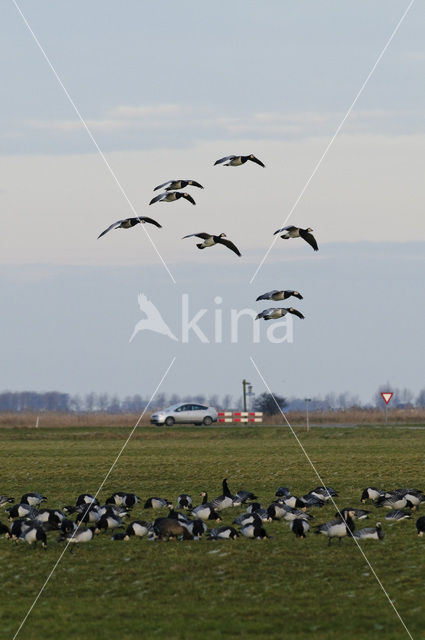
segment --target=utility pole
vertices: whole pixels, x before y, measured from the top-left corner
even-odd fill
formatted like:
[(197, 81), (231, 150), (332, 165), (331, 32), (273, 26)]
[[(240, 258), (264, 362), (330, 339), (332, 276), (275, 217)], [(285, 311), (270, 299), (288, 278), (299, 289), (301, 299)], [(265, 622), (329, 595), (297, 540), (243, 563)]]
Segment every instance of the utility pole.
[(309, 432), (309, 403), (311, 402), (311, 398), (305, 398), (306, 406), (306, 418), (307, 432)]
[(247, 410), (247, 404), (246, 400), (247, 392), (247, 386), (252, 384), (243, 378), (242, 384), (243, 388), (243, 409), (245, 413)]

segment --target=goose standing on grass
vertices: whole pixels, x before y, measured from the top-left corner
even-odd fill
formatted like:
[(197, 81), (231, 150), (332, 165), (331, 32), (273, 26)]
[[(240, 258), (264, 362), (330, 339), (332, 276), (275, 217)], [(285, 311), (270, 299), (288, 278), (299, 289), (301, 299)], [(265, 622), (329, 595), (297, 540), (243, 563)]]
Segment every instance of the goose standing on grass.
[(106, 505), (113, 504), (124, 507), (128, 509), (132, 508), (136, 504), (141, 500), (136, 494), (118, 491), (116, 492), (106, 499), (105, 503)]
[(188, 509), (192, 509), (193, 504), (192, 503), (192, 499), (190, 495), (188, 494), (183, 493), (178, 496), (177, 501), (177, 507), (179, 508)]
[(76, 506), (78, 506), (82, 504), (95, 505), (99, 505), (99, 501), (93, 496), (90, 494), (84, 493), (79, 495), (76, 501)]
[(423, 537), (425, 530), (425, 516), (420, 516), (416, 522), (416, 527), (418, 534), (419, 537)]
[(103, 236), (111, 230), (120, 228), (123, 229), (128, 229), (133, 227), (140, 223), (144, 224), (147, 223), (154, 225), (158, 228), (163, 228), (158, 222), (153, 219), (149, 217), (133, 217), (131, 218), (124, 219), (113, 223), (99, 235), (97, 239), (101, 238)]
[(284, 300), (292, 296), (302, 300), (303, 296), (298, 292), (294, 290), (272, 290), (261, 295), (257, 297), (256, 301), (265, 300), (272, 300), (277, 301)]
[(398, 509), (409, 508), (415, 511), (415, 505), (406, 497), (401, 497), (397, 494), (390, 497), (381, 496), (376, 502), (376, 507), (383, 507), (398, 510)]
[(330, 545), (332, 538), (339, 538), (340, 543), (342, 538), (353, 534), (355, 527), (353, 519), (353, 511), (348, 511), (343, 515), (346, 516), (325, 523), (316, 527), (315, 534), (325, 534), (328, 538), (328, 545)]
[(264, 310), (257, 315), (255, 319), (259, 319), (263, 318), (264, 320), (277, 319), (282, 317), (289, 313), (295, 315), (301, 319), (304, 319), (305, 317), (303, 314), (294, 308), (271, 308)]
[(197, 237), (203, 239), (203, 242), (196, 245), (199, 249), (203, 249), (209, 247), (211, 247), (217, 244), (221, 244), (225, 246), (231, 250), (236, 253), (240, 258), (241, 254), (238, 248), (237, 248), (232, 241), (225, 239), (227, 234), (223, 233), (219, 235), (214, 235), (204, 232), (199, 232), (201, 233), (190, 234), (183, 237), (182, 240), (191, 237)]
[(192, 540), (193, 536), (189, 532), (186, 526), (174, 518), (157, 518), (153, 524), (153, 531), (155, 539), (168, 540), (177, 538), (181, 538), (184, 540)]
[(222, 540), (220, 539), (235, 540), (240, 535), (234, 527), (230, 526), (222, 526), (220, 527), (211, 529), (209, 533), (208, 539), (211, 540)]
[(194, 205), (196, 204), (195, 200), (193, 199), (191, 195), (185, 192), (173, 191), (166, 191), (153, 198), (149, 203), (149, 206), (157, 202), (173, 202), (181, 198), (183, 198), (187, 200)]
[(39, 493), (34, 493), (30, 492), (32, 493), (27, 493), (22, 496), (20, 502), (20, 504), (26, 504), (35, 507), (39, 506), (43, 501), (47, 501), (46, 497)]
[(340, 513), (344, 518), (346, 513), (351, 512), (352, 512), (352, 516), (353, 520), (358, 520), (367, 519), (369, 515), (372, 512), (365, 510), (357, 509), (355, 508), (350, 507), (342, 509), (341, 508), (340, 512), (335, 514), (335, 517), (339, 517)]
[(289, 225), (275, 231), (274, 235), (281, 233), (282, 231), (286, 232), (281, 236), (282, 239), (299, 238), (299, 237), (306, 241), (314, 250), (314, 251), (318, 251), (318, 246), (316, 241), (312, 233), (313, 229), (309, 227), (306, 229), (299, 228), (293, 225)]
[(240, 500), (241, 504), (243, 504), (249, 501), (253, 501), (258, 499), (258, 496), (251, 492), (246, 490), (239, 490), (236, 494), (236, 498)]
[(217, 513), (227, 508), (233, 507), (235, 498), (230, 491), (227, 482), (226, 477), (222, 482), (223, 494), (212, 500), (210, 504)]
[(262, 162), (252, 154), (244, 156), (239, 155), (230, 155), (217, 160), (214, 165), (222, 164), (225, 166), (240, 166), (244, 164), (249, 160), (261, 166), (261, 167), (265, 167), (264, 163)]
[(37, 514), (37, 510), (33, 507), (28, 504), (24, 503), (20, 503), (11, 507), (5, 510), (9, 513), (8, 520), (12, 520), (15, 518), (24, 518), (22, 517), (30, 518), (34, 518)]
[(390, 512), (385, 516), (385, 520), (394, 522), (409, 519), (411, 519), (411, 515), (405, 511), (401, 510), (394, 510)]
[(95, 527), (91, 527), (89, 528), (80, 528), (75, 532), (70, 532), (59, 537), (56, 541), (61, 542), (67, 540), (71, 544), (79, 544), (86, 543), (92, 540), (94, 536), (97, 532)]
[(164, 188), (166, 192), (176, 190), (183, 189), (188, 186), (195, 186), (201, 189), (205, 188), (201, 184), (193, 180), (186, 180), (181, 179), (177, 180), (170, 180), (159, 185), (154, 188), (154, 191)]
[(208, 502), (208, 496), (207, 492), (202, 492), (203, 500), (202, 504), (196, 507), (191, 511), (191, 515), (197, 518), (200, 518), (205, 521), (208, 520), (214, 520), (217, 522), (222, 521), (219, 515), (213, 507), (211, 503)]
[(149, 508), (156, 509), (172, 507), (172, 503), (167, 500), (163, 498), (157, 497), (152, 497), (147, 499), (144, 505), (144, 509), (151, 509)]
[(152, 523), (145, 521), (135, 521), (131, 523), (127, 526), (126, 533), (129, 537), (134, 536), (139, 537), (143, 537), (149, 534), (152, 530)]
[(44, 550), (47, 546), (47, 541), (46, 534), (44, 530), (41, 525), (30, 525), (27, 529), (23, 530), (19, 538), (30, 544), (40, 542)]
[(368, 500), (370, 500), (375, 501), (385, 493), (383, 490), (378, 489), (375, 487), (368, 487), (363, 490), (361, 497), (361, 502), (364, 503)]
[(243, 536), (252, 539), (269, 539), (269, 537), (262, 525), (256, 522), (255, 523), (251, 523), (241, 527), (240, 532)]
[(383, 540), (384, 538), (384, 532), (381, 523), (377, 522), (375, 528), (370, 527), (359, 530), (353, 533), (353, 537), (357, 539), (366, 540), (364, 539)]
[(303, 518), (296, 518), (290, 522), (290, 527), (291, 531), (295, 534), (297, 538), (306, 538), (306, 534), (309, 530), (310, 527), (308, 521)]

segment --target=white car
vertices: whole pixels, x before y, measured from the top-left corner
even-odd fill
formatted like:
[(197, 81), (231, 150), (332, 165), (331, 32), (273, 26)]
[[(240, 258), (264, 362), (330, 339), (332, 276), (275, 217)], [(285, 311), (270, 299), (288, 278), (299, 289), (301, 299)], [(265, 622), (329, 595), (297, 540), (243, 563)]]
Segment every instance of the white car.
[(215, 408), (202, 405), (198, 403), (178, 403), (170, 407), (152, 414), (150, 422), (158, 426), (162, 425), (171, 426), (176, 423), (183, 424), (187, 424), (192, 423), (196, 425), (203, 425), (208, 426), (217, 421), (218, 415)]

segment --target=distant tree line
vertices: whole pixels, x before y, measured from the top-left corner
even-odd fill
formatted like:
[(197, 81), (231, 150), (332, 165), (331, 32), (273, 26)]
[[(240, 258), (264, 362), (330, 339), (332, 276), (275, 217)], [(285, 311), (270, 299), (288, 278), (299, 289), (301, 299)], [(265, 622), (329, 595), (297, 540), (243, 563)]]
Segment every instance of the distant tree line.
[[(146, 407), (149, 401), (149, 397), (137, 394), (120, 398), (115, 394), (89, 392), (84, 395), (73, 395), (56, 391), (44, 392), (23, 391), (19, 392), (5, 391), (0, 393), (0, 412), (22, 412), (26, 411), (43, 412), (98, 413), (141, 413)], [(353, 408), (384, 408), (385, 404), (380, 394), (389, 391), (395, 393), (388, 408), (425, 408), (425, 388), (416, 396), (408, 389), (397, 389), (388, 383), (380, 386), (369, 403), (361, 403), (358, 397), (347, 392), (338, 394), (328, 393), (324, 397), (312, 396), (309, 400), (309, 411), (343, 410)], [(149, 405), (149, 410), (153, 410), (181, 402), (195, 402), (212, 406), (225, 410), (240, 410), (243, 406), (242, 396), (235, 399), (229, 394), (220, 397), (216, 393), (208, 396), (203, 394), (186, 395), (159, 393)], [(279, 407), (287, 411), (304, 411), (306, 407), (306, 398), (284, 398), (278, 394), (264, 394), (248, 397), (248, 409), (259, 411), (272, 415), (279, 412)]]

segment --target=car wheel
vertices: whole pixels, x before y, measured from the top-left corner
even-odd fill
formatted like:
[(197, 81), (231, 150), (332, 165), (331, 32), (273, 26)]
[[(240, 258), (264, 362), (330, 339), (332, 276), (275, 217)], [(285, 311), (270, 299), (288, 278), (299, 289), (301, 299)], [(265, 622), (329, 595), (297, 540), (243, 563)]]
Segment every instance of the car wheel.
[(170, 417), (167, 417), (165, 421), (166, 426), (173, 426), (175, 422), (174, 418)]
[(203, 424), (206, 426), (208, 426), (212, 424), (212, 418), (208, 416), (206, 416), (203, 421)]

